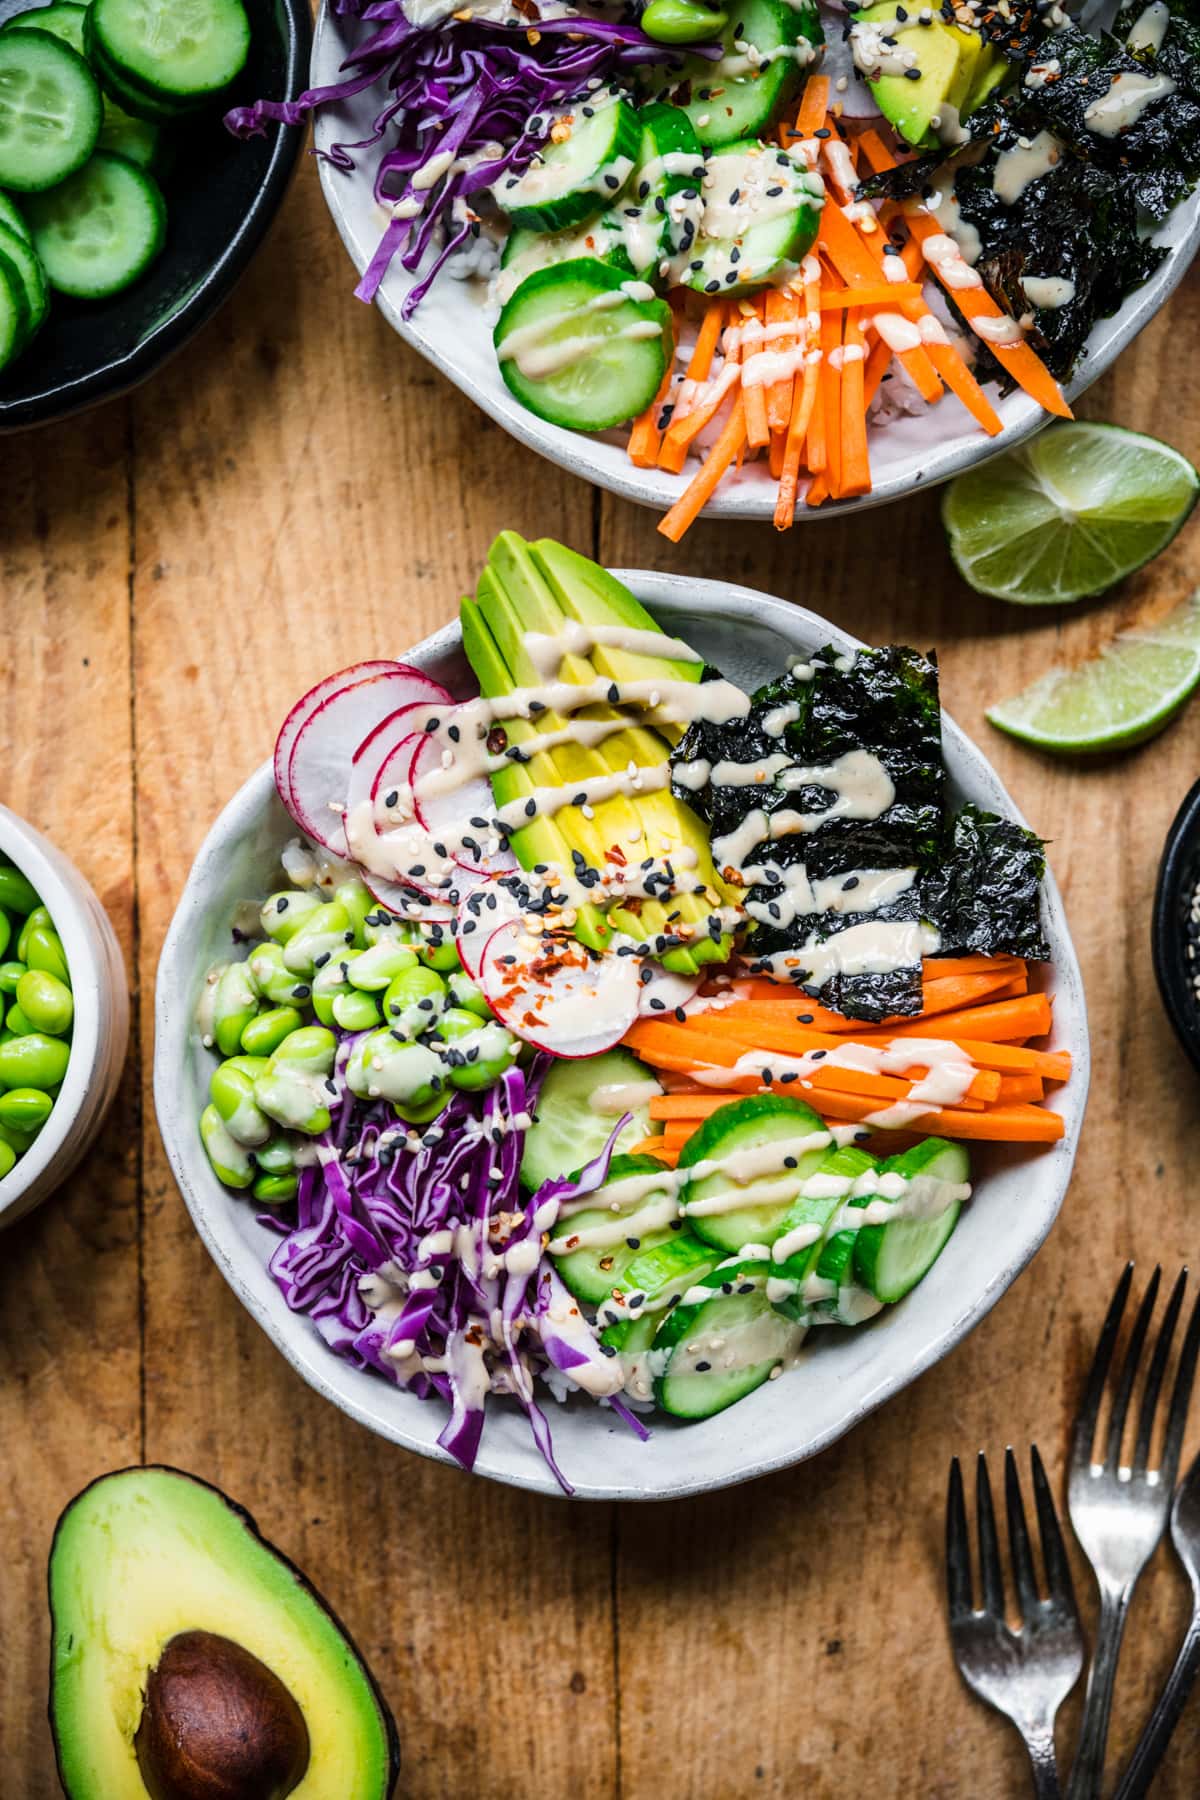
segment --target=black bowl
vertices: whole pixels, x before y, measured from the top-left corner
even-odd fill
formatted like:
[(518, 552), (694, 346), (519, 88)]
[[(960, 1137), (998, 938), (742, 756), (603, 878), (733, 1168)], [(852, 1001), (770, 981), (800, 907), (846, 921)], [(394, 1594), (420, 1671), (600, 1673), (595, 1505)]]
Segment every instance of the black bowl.
[[(167, 245), (161, 257), (143, 279), (110, 301), (87, 303), (53, 295), (50, 317), (32, 345), (0, 375), (0, 433), (53, 421), (126, 391), (147, 378), (206, 323), (227, 298), (257, 250), (284, 197), (304, 139), (304, 129), (269, 126), (265, 135), (241, 143), (223, 129), (221, 111), (259, 98), (292, 99), (306, 87), (312, 38), (309, 0), (245, 0), (253, 31), (249, 64), (222, 107), (191, 126), (175, 128), (171, 158), (162, 175), (168, 208)], [(27, 7), (0, 0), (0, 22)]]
[(1192, 921), (1192, 906), (1200, 884), (1200, 780), (1187, 795), (1168, 832), (1158, 878), (1152, 918), (1152, 952), (1155, 971), (1164, 1007), (1180, 1042), (1196, 1068), (1200, 1070), (1200, 964), (1200, 921)]

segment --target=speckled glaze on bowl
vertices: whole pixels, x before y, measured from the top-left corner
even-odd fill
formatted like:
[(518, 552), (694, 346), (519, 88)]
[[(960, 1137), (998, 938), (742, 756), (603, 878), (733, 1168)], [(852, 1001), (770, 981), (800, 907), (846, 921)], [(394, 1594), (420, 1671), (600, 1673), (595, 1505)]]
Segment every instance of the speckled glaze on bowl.
[[(1054, 1047), (1072, 1051), (1075, 1074), (1049, 1102), (1066, 1120), (1064, 1141), (1036, 1155), (996, 1146), (975, 1158), (981, 1188), (940, 1259), (911, 1298), (858, 1331), (814, 1333), (797, 1369), (709, 1421), (685, 1426), (655, 1415), (651, 1440), (643, 1445), (605, 1410), (583, 1400), (550, 1408), (558, 1462), (582, 1499), (666, 1499), (730, 1485), (801, 1461), (827, 1446), (947, 1353), (988, 1312), (1036, 1251), (1053, 1223), (1066, 1192), (1086, 1099), (1090, 1057), (1081, 977), (1057, 888), (1047, 879), (1047, 923), (1054, 961), (1047, 983), (1055, 998)], [(256, 1222), (253, 1207), (220, 1186), (208, 1164), (196, 1130), (213, 1064), (192, 1023), (206, 967), (229, 950), (229, 925), (239, 902), (269, 892), (281, 848), (295, 830), (277, 799), (269, 762), (233, 797), (200, 850), (164, 946), (158, 974), (155, 1100), (170, 1162), (198, 1230), (234, 1291), (307, 1382), (352, 1417), (391, 1441), (444, 1461), (435, 1441), (445, 1419), (442, 1406), (421, 1401), (331, 1355), (307, 1320), (289, 1312), (265, 1266), (276, 1238)], [(858, 642), (801, 608), (730, 584), (617, 570), (670, 633), (678, 634), (746, 688), (777, 674), (786, 656), (831, 643), (851, 650)], [(558, 1492), (516, 1408), (491, 1406), (476, 1472), (501, 1481), (549, 1493)], [(954, 794), (1019, 817), (983, 754), (947, 718), (944, 752)], [(460, 694), (473, 691), (457, 625), (452, 623), (406, 656)]]
[(10, 1173), (0, 1180), (0, 1229), (25, 1216), (64, 1180), (88, 1150), (115, 1095), (120, 1080), (128, 1040), (129, 1004), (125, 966), (113, 928), (93, 890), (60, 850), (10, 810), (0, 804), (0, 852), (30, 879), (49, 911), (66, 953), (75, 1003), (75, 1017), (67, 1072), (49, 1120)]
[(1162, 1002), (1179, 1042), (1196, 1069), (1200, 1072), (1200, 993), (1194, 984), (1200, 972), (1200, 931), (1189, 922), (1193, 900), (1200, 886), (1200, 780), (1187, 794), (1168, 832), (1159, 871), (1152, 915), (1152, 957)]
[[(519, 404), (502, 380), (493, 349), (491, 327), (468, 285), (444, 277), (408, 321), (400, 309), (415, 279), (394, 262), (379, 292), (378, 305), (396, 331), (518, 441), (590, 483), (642, 505), (665, 511), (681, 493), (687, 478), (633, 467), (626, 453), (622, 434), (592, 435), (546, 424)], [(988, 391), (1005, 426), (1000, 436), (987, 438), (953, 394), (918, 416), (899, 418), (871, 438), (873, 488), (869, 495), (812, 509), (798, 507), (796, 524), (807, 524), (884, 504), (941, 482), (1029, 438), (1047, 422), (1047, 414), (1019, 390), (999, 401), (993, 388)], [(1164, 304), (1185, 273), (1200, 243), (1200, 195), (1197, 191), (1176, 209), (1155, 239), (1171, 252), (1147, 283), (1130, 296), (1114, 316), (1097, 323), (1067, 393), (1075, 398), (1100, 376)], [(359, 153), (359, 166), (350, 174), (323, 160), (319, 173), (326, 200), (355, 268), (361, 274), (376, 249), (387, 218), (373, 198), (370, 153)], [(758, 460), (725, 476), (703, 516), (707, 518), (772, 519), (777, 487)], [(317, 118), (314, 137), (318, 148), (363, 140), (379, 107), (378, 95), (370, 89)], [(362, 27), (322, 6), (314, 45), (312, 84), (330, 84)]]
[[(216, 108), (193, 125), (176, 127), (177, 149), (163, 179), (169, 213), (166, 250), (145, 276), (124, 292), (104, 301), (75, 301), (55, 294), (47, 323), (27, 351), (0, 374), (0, 434), (47, 423), (121, 394), (145, 380), (200, 330), (227, 299), (258, 250), (283, 201), (304, 140), (304, 129), (269, 125), (263, 135), (241, 144), (226, 131)], [(294, 99), (304, 86), (312, 39), (309, 0), (245, 0), (253, 29), (249, 62), (230, 95), (228, 104), (243, 104), (259, 97)], [(0, 0), (0, 25), (27, 9), (31, 0)]]

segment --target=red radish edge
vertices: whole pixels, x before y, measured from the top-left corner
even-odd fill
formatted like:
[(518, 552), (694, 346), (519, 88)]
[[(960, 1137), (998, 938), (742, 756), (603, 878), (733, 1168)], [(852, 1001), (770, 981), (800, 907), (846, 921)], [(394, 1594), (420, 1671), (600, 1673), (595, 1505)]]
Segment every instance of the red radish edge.
[[(575, 939), (534, 939), (518, 920), (497, 928), (485, 944), (478, 980), (497, 1018), (523, 1040), (565, 1059), (574, 1060), (597, 1055), (619, 1043), (637, 1017), (640, 959), (606, 954), (594, 960)], [(595, 1004), (598, 983), (610, 1002), (620, 1000), (611, 1018), (588, 1031), (585, 1026), (604, 1014)], [(543, 1016), (552, 1007), (569, 1016), (559, 1020)], [(529, 1020), (540, 1007), (543, 1017)]]
[(281, 799), (290, 811), (289, 798), (288, 767), (295, 741), (304, 724), (322, 702), (343, 687), (387, 671), (402, 671), (406, 666), (396, 662), (380, 660), (360, 663), (326, 677), (303, 695), (290, 709), (277, 735), (273, 759), (275, 782)]

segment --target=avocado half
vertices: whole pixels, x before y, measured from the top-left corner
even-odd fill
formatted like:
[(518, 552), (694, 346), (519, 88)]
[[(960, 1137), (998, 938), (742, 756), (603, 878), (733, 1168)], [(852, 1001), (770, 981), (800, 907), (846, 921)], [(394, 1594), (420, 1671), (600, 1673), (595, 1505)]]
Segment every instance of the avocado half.
[(145, 1467), (116, 1472), (97, 1479), (68, 1505), (57, 1524), (48, 1564), (52, 1625), (50, 1718), (61, 1780), (68, 1800), (307, 1800), (389, 1800), (399, 1772), (399, 1746), (394, 1721), (362, 1657), (333, 1612), (294, 1565), (261, 1536), (251, 1516), (212, 1486), (171, 1467)]

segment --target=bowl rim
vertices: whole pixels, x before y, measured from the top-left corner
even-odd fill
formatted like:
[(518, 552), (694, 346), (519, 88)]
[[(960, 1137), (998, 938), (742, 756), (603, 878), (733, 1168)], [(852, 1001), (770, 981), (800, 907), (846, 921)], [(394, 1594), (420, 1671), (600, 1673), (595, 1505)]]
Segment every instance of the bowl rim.
[[(245, 1247), (233, 1238), (214, 1199), (228, 1209), (230, 1196), (212, 1180), (202, 1188), (191, 1175), (202, 1167), (198, 1133), (182, 1119), (178, 1057), (186, 1053), (192, 1008), (174, 1003), (194, 985), (194, 967), (183, 961), (185, 937), (201, 904), (195, 886), (209, 868), (220, 866), (231, 833), (253, 829), (274, 794), (273, 766), (267, 761), (246, 781), (222, 811), (201, 844), (164, 941), (157, 974), (154, 1097), (167, 1158), (196, 1228), (223, 1276), (279, 1352), (317, 1393), (384, 1439), (443, 1463), (453, 1461), (434, 1441), (436, 1431), (422, 1436), (337, 1384), (338, 1372), (347, 1370), (314, 1332), (280, 1330), (291, 1317), (276, 1289), (261, 1303), (242, 1271)], [(989, 1274), (983, 1293), (967, 1307), (954, 1307), (948, 1321), (899, 1374), (891, 1372), (846, 1407), (829, 1429), (731, 1471), (699, 1473), (682, 1458), (671, 1478), (650, 1489), (582, 1477), (575, 1484), (576, 1498), (608, 1501), (673, 1499), (730, 1486), (802, 1462), (826, 1448), (941, 1359), (983, 1319), (1040, 1248), (1059, 1213), (1068, 1187), (1089, 1090), (1090, 1052), (1083, 981), (1058, 887), (1049, 868), (1045, 885), (1046, 904), (1061, 951), (1054, 964), (1057, 981), (1071, 990), (1077, 1037), (1071, 1083), (1062, 1091), (1067, 1130), (1064, 1139), (1040, 1157), (1048, 1200), (1037, 1230)], [(848, 649), (864, 647), (857, 639), (802, 606), (735, 584), (644, 571), (614, 569), (646, 603), (736, 616), (737, 606), (749, 607), (788, 643), (784, 625)], [(985, 756), (943, 710), (943, 729), (961, 776), (1005, 803), (1011, 817), (1025, 823)], [(549, 1496), (560, 1494), (551, 1474), (535, 1458), (517, 1468), (489, 1465), (486, 1433), (475, 1473)], [(433, 660), (461, 644), (456, 620), (405, 652), (408, 660)]]
[[(271, 125), (275, 137), (266, 169), (252, 202), (219, 256), (208, 268), (185, 305), (150, 330), (131, 349), (73, 380), (46, 383), (37, 393), (9, 401), (0, 400), (0, 435), (55, 423), (99, 403), (119, 397), (139, 385), (196, 336), (231, 295), (258, 250), (281, 205), (294, 172), (306, 134), (305, 126)], [(308, 0), (273, 0), (281, 12), (286, 66), (283, 100), (296, 99), (306, 78), (312, 50), (313, 30)]]
[(1182, 1049), (1195, 1067), (1200, 1072), (1200, 1002), (1190, 986), (1185, 937), (1179, 928), (1181, 905), (1191, 897), (1183, 887), (1190, 871), (1192, 888), (1200, 874), (1200, 780), (1196, 781), (1186, 795), (1168, 829), (1159, 866), (1151, 918), (1151, 943), (1152, 959), (1162, 1004)]
[[(401, 305), (417, 278), (393, 263), (374, 301), (396, 333), (517, 441), (564, 470), (635, 504), (664, 512), (680, 497), (687, 479), (658, 470), (638, 470), (623, 460), (614, 468), (602, 451), (613, 448), (590, 435), (542, 422), (522, 406), (499, 379), (482, 383), (445, 351), (422, 323), (422, 308), (408, 321), (401, 316)], [(999, 403), (1004, 429), (993, 438), (979, 431), (962, 441), (912, 451), (892, 473), (877, 481), (870, 494), (815, 508), (797, 507), (794, 524), (814, 524), (883, 506), (925, 488), (936, 486), (1019, 446), (1051, 422), (1051, 416), (1019, 390)], [(1073, 402), (1104, 373), (1165, 304), (1184, 277), (1200, 246), (1200, 190), (1197, 186), (1162, 223), (1164, 231), (1189, 208), (1192, 220), (1147, 281), (1127, 297), (1113, 317), (1098, 321), (1064, 393)], [(701, 513), (701, 519), (773, 519), (776, 486), (765, 479), (732, 485), (723, 483)], [(318, 170), (326, 203), (355, 269), (361, 277), (375, 248), (358, 242), (344, 200), (346, 182), (364, 178), (358, 170), (347, 174), (322, 155)], [(312, 49), (311, 85), (324, 85), (341, 61), (336, 19), (327, 0), (321, 0)], [(314, 128), (317, 147), (338, 135), (320, 115)]]
[(0, 802), (0, 850), (35, 886), (64, 945), (76, 1009), (67, 1071), (49, 1119), (29, 1149), (0, 1181), (0, 1226), (66, 1150), (83, 1153), (69, 1142), (89, 1099), (106, 1050), (102, 1035), (107, 1010), (102, 997), (109, 991), (110, 971), (106, 964), (107, 945), (98, 935), (93, 909), (102, 916), (100, 904), (89, 884), (49, 839)]

